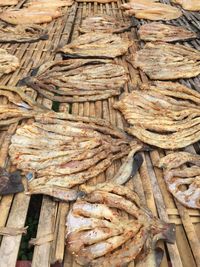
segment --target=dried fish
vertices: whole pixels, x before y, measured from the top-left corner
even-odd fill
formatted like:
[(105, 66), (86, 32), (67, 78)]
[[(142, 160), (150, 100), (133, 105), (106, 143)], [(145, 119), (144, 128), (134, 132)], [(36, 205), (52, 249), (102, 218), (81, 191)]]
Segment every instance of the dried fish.
[[(51, 100), (61, 102), (77, 102), (92, 101), (106, 99), (112, 96), (119, 95), (123, 87), (128, 80), (127, 72), (123, 66), (110, 60), (84, 59), (73, 59), (69, 60), (55, 61), (42, 64), (37, 73), (34, 72), (35, 76), (25, 78), (24, 82), (29, 86), (36, 90), (40, 94)], [(52, 92), (57, 95), (50, 95), (48, 92)]]
[(44, 40), (48, 39), (47, 30), (43, 27), (36, 25), (23, 25), (13, 26), (3, 23), (1, 23), (0, 32), (0, 42), (3, 43), (17, 43), (30, 42), (34, 42), (40, 40)]
[(19, 24), (38, 24), (51, 22), (52, 20), (61, 16), (62, 16), (62, 12), (58, 10), (52, 10), (54, 9), (46, 10), (33, 10), (26, 8), (22, 9), (20, 9), (4, 10), (4, 11), (0, 13), (0, 19), (8, 23), (16, 25)]
[(174, 225), (165, 223), (152, 215), (150, 211), (141, 206), (139, 199), (136, 193), (130, 189), (116, 184), (106, 182), (95, 186), (83, 185), (80, 188), (85, 194), (83, 198), (78, 200), (73, 205), (67, 217), (67, 242), (69, 251), (75, 256), (75, 260), (81, 265), (98, 266), (119, 266), (127, 264), (131, 261), (135, 260), (143, 249), (148, 254), (148, 249), (152, 244), (153, 237), (163, 237), (170, 242), (174, 242)]
[(89, 16), (83, 19), (80, 27), (79, 30), (82, 33), (101, 32), (115, 33), (119, 33), (127, 30), (130, 29), (130, 24), (116, 18), (106, 15), (98, 15), (94, 16)]
[(137, 52), (134, 58), (134, 65), (144, 71), (151, 79), (156, 80), (169, 80), (183, 78), (189, 78), (194, 77), (200, 74), (200, 51), (197, 50), (184, 45), (163, 43), (147, 43), (144, 48)]
[[(158, 167), (165, 169), (164, 170), (164, 178), (167, 185), (168, 189), (180, 203), (190, 208), (200, 208), (200, 156), (186, 152), (175, 152), (162, 158), (158, 163)], [(187, 163), (188, 166), (183, 167)]]
[(153, 22), (151, 23), (143, 24), (139, 29), (138, 33), (141, 40), (154, 42), (155, 41), (169, 42), (182, 41), (189, 40), (197, 38), (197, 34), (188, 30), (187, 29), (183, 27), (166, 24), (158, 22)]
[(49, 112), (41, 112), (34, 115), (34, 121), (26, 125), (19, 126), (15, 134), (11, 140), (11, 144), (9, 148), (9, 153), (12, 163), (27, 176), (31, 175), (36, 178), (29, 182), (29, 194), (36, 194), (41, 193), (50, 195), (59, 199), (71, 201), (77, 198), (77, 194), (73, 187), (77, 185), (82, 184), (106, 170), (114, 161), (127, 155), (130, 150), (130, 144), (131, 138), (120, 130), (114, 127), (103, 120), (80, 117), (68, 114)]
[(131, 126), (127, 131), (145, 143), (165, 149), (172, 149), (172, 150), (185, 147), (200, 140), (200, 94), (194, 90), (191, 89), (178, 83), (166, 82), (153, 82), (152, 85), (144, 86), (143, 90), (138, 91), (134, 91), (130, 94), (125, 95), (123, 99), (118, 102), (114, 107), (117, 108), (121, 111)]
[(152, 1), (146, 0), (133, 0), (128, 3), (122, 4), (121, 7), (124, 11), (125, 9), (125, 14), (129, 15), (130, 16), (134, 16), (139, 19), (160, 20), (169, 20), (176, 19), (182, 16), (182, 12), (177, 8), (170, 5), (164, 4), (156, 0), (150, 0)]
[(82, 58), (86, 57), (87, 58), (114, 58), (123, 55), (127, 53), (128, 49), (132, 44), (132, 42), (126, 38), (124, 36), (123, 40), (120, 36), (109, 33), (99, 32), (93, 32), (89, 33), (86, 33), (76, 38), (77, 39), (57, 50), (57, 51), (63, 53), (65, 57), (71, 57), (75, 58), (77, 57)]

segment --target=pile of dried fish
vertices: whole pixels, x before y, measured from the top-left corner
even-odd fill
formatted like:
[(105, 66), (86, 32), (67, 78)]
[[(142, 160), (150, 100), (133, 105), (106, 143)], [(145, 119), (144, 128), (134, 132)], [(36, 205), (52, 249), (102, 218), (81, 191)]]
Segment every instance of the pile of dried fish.
[(72, 207), (67, 217), (67, 242), (69, 251), (75, 256), (75, 260), (81, 265), (98, 266), (104, 267), (111, 266), (123, 266), (136, 259), (143, 258), (148, 254), (150, 250), (160, 238), (168, 239), (169, 242), (173, 242), (175, 230), (174, 225), (166, 223), (153, 216), (151, 212), (142, 206), (136, 193), (126, 187), (111, 183), (106, 182), (95, 186), (83, 185), (79, 188), (83, 191), (84, 198), (77, 201)]
[(130, 16), (134, 16), (139, 19), (160, 20), (169, 20), (176, 19), (182, 16), (182, 12), (177, 8), (166, 4), (160, 3), (159, 1), (155, 0), (133, 0), (128, 3), (122, 4), (121, 7), (125, 12), (126, 14)]
[[(127, 73), (123, 66), (110, 60), (96, 59), (70, 59), (72, 60), (53, 61), (41, 65), (35, 77), (29, 77), (24, 79), (27, 85), (35, 89), (40, 94), (54, 101), (65, 102), (79, 102), (100, 100), (108, 98), (115, 95), (119, 95), (121, 90), (127, 81), (128, 79)], [(55, 96), (48, 93), (49, 91), (55, 93)]]
[(40, 40), (44, 40), (48, 39), (47, 30), (44, 28), (40, 26), (36, 25), (24, 25), (12, 26), (7, 24), (1, 23), (0, 32), (0, 42), (3, 43), (12, 42), (10, 43), (34, 42)]
[(129, 133), (146, 143), (155, 146), (166, 149), (172, 149), (172, 150), (185, 147), (200, 140), (200, 94), (197, 92), (178, 83), (166, 82), (155, 82), (147, 86), (143, 89), (145, 90), (135, 91), (127, 95), (115, 105), (122, 113), (131, 126), (128, 130)]
[(155, 41), (169, 42), (182, 41), (189, 40), (193, 39), (197, 37), (196, 33), (190, 31), (183, 27), (166, 24), (158, 22), (154, 22), (152, 23), (148, 23), (141, 26), (138, 32), (139, 36), (140, 39), (146, 41), (150, 41), (154, 42)]
[(99, 58), (114, 58), (118, 56), (120, 56), (126, 53), (127, 53), (128, 49), (132, 44), (132, 42), (126, 38), (121, 38), (120, 36), (109, 33), (99, 32), (90, 32), (92, 33), (87, 33), (82, 35), (78, 37), (69, 44), (66, 45), (60, 49), (58, 49), (58, 52), (62, 52), (63, 53), (65, 57), (71, 57), (76, 58), (74, 57)]
[(25, 118), (29, 118), (33, 117), (36, 113), (40, 111), (45, 110), (45, 108), (36, 102), (30, 97), (28, 96), (22, 88), (18, 87), (12, 87), (0, 85), (0, 97), (4, 97), (8, 100), (0, 104), (0, 130), (2, 126), (4, 126), (9, 125), (13, 123), (17, 122)]
[(160, 80), (166, 80), (182, 78), (189, 78), (194, 77), (200, 74), (200, 51), (197, 50), (184, 45), (163, 43), (147, 43), (144, 48), (137, 52), (134, 57), (134, 63), (135, 67), (138, 67), (144, 71), (151, 79)]
[(72, 200), (76, 198), (77, 194), (73, 187), (77, 185), (82, 184), (106, 170), (115, 160), (123, 157), (129, 153), (130, 149), (130, 138), (122, 131), (103, 120), (94, 118), (81, 117), (63, 113), (58, 113), (50, 112), (48, 113), (42, 113), (35, 115), (35, 121), (26, 125), (19, 126), (15, 134), (12, 138), (9, 153), (12, 163), (16, 165), (28, 178), (35, 177), (29, 184), (29, 190), (31, 194), (36, 194), (41, 193), (51, 195), (60, 199), (68, 200)]
[(19, 61), (17, 57), (8, 53), (5, 49), (0, 49), (0, 77), (4, 74), (8, 74), (16, 70), (20, 65), (19, 66)]
[(200, 1), (198, 0), (172, 0), (173, 3), (176, 3), (182, 6), (185, 10), (194, 11), (200, 11)]
[[(167, 185), (168, 189), (174, 196), (179, 201), (184, 205), (190, 208), (200, 208), (200, 155), (193, 154), (186, 152), (175, 152), (164, 157), (158, 162), (158, 167), (164, 169), (164, 178)], [(186, 166), (183, 168), (184, 164)]]
[(119, 33), (124, 31), (130, 28), (130, 24), (126, 23), (120, 19), (120, 20), (107, 15), (97, 15), (95, 16), (89, 16), (83, 19), (82, 22), (82, 23), (79, 29), (80, 32), (83, 33), (100, 32)]

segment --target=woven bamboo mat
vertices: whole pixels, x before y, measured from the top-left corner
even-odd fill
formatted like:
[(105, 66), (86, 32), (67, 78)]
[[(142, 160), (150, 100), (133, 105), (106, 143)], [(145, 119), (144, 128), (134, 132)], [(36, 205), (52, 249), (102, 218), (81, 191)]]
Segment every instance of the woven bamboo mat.
[[(172, 245), (159, 242), (159, 246), (163, 248), (165, 253), (161, 266), (164, 267), (170, 266), (169, 262), (176, 267), (200, 266), (200, 212), (196, 210), (187, 209), (180, 205), (167, 190), (162, 175), (162, 171), (153, 167), (153, 163), (159, 159), (164, 153), (162, 150), (155, 150), (150, 153), (144, 153), (144, 163), (139, 172), (128, 184), (129, 187), (134, 189), (140, 196), (142, 200), (152, 211), (156, 215), (165, 220), (176, 224), (176, 243)], [(93, 14), (108, 14), (124, 20), (123, 14), (119, 8), (121, 2), (107, 4), (97, 4), (85, 3), (75, 4), (70, 8), (66, 9), (65, 15), (45, 26), (49, 29), (49, 40), (39, 42), (30, 44), (5, 44), (1, 46), (19, 58), (21, 62), (20, 68), (15, 72), (2, 78), (0, 83), (6, 85), (17, 85), (18, 81), (27, 75), (31, 69), (36, 67), (43, 62), (60, 56), (54, 53), (55, 48), (62, 43), (67, 43), (79, 36), (78, 29), (83, 17)], [(53, 201), (50, 197), (43, 196), (37, 233), (37, 238), (44, 237), (53, 236), (53, 241), (46, 242), (39, 246), (35, 246), (32, 263), (32, 267), (48, 267), (52, 263), (56, 261), (62, 262), (64, 267), (78, 266), (67, 252), (65, 245), (65, 222), (67, 213), (70, 207), (70, 204)], [(94, 116), (107, 119), (113, 124), (121, 128), (124, 128), (125, 123), (120, 113), (112, 108), (113, 103), (119, 98), (114, 97), (108, 100), (68, 105), (69, 104), (60, 104), (59, 111), (63, 111), (86, 116)], [(14, 196), (9, 196), (3, 197), (0, 201), (0, 226), (18, 227), (22, 227), (25, 223), (30, 202), (30, 197), (21, 193)], [(13, 237), (6, 236), (1, 239), (0, 248), (0, 267), (15, 267), (21, 240), (21, 236)], [(8, 130), (0, 133), (0, 166), (13, 169), (7, 156), (7, 152), (10, 138), (18, 125), (11, 125)], [(129, 92), (132, 90), (137, 90), (140, 83), (146, 81), (147, 77), (141, 72), (135, 70), (131, 64), (127, 62), (125, 56), (118, 60), (128, 69), (130, 80), (124, 91)], [(121, 165), (121, 161), (117, 161), (104, 173), (87, 183), (94, 183), (104, 181), (115, 174)], [(31, 90), (26, 91), (39, 102), (52, 109), (53, 104), (51, 101), (37, 96), (37, 94)], [(131, 40), (137, 39), (134, 28), (130, 33), (123, 33), (122, 36), (128, 35)], [(134, 53), (138, 48), (139, 43), (136, 41), (129, 51), (129, 54)], [(191, 146), (186, 149), (194, 153), (197, 146)], [(6, 99), (0, 98), (1, 104)], [(135, 266), (132, 262), (129, 267)]]

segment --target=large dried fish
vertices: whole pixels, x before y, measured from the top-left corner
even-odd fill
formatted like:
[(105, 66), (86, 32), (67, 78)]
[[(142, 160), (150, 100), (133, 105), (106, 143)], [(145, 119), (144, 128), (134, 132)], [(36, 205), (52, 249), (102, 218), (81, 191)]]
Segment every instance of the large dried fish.
[[(127, 73), (123, 66), (110, 60), (80, 59), (70, 59), (72, 60), (55, 61), (44, 63), (39, 69), (35, 77), (29, 77), (24, 79), (27, 85), (35, 89), (40, 94), (54, 101), (65, 102), (77, 102), (92, 101), (106, 99), (112, 96), (119, 95), (128, 78)], [(48, 92), (52, 92), (57, 95), (50, 95)]]
[(173, 3), (176, 3), (182, 6), (185, 10), (194, 11), (200, 11), (200, 4), (199, 0), (172, 0)]
[(52, 10), (54, 9), (46, 10), (41, 10), (43, 11), (37, 10), (33, 10), (26, 8), (22, 9), (18, 9), (6, 10), (1, 13), (0, 14), (0, 19), (8, 23), (16, 25), (19, 24), (32, 24), (36, 23), (37, 24), (50, 22), (55, 18), (62, 16), (62, 12), (58, 10)]
[(17, 57), (8, 53), (5, 49), (0, 49), (0, 77), (4, 74), (8, 74), (16, 70), (19, 66), (19, 61)]
[[(179, 201), (184, 205), (190, 208), (200, 208), (200, 156), (186, 152), (176, 152), (163, 157), (159, 162), (157, 166), (164, 169), (164, 178), (167, 185), (168, 189), (174, 196)], [(187, 166), (185, 165), (187, 162)]]
[(139, 19), (160, 20), (170, 20), (179, 18), (182, 14), (182, 12), (177, 8), (166, 4), (160, 3), (157, 2), (159, 1), (139, 0), (134, 0), (129, 3), (122, 4), (121, 7), (124, 10), (126, 14), (130, 16), (134, 16)]
[(16, 165), (28, 178), (34, 177), (39, 179), (33, 179), (29, 184), (29, 193), (41, 193), (48, 194), (63, 200), (72, 200), (77, 197), (73, 187), (77, 185), (81, 184), (103, 172), (111, 165), (114, 160), (121, 158), (128, 154), (130, 150), (129, 143), (131, 139), (124, 133), (103, 120), (94, 119), (85, 117), (79, 117), (67, 114), (50, 112), (45, 113), (41, 113), (34, 116), (34, 122), (27, 124), (29, 125), (19, 126), (15, 134), (12, 138), (9, 152), (12, 163)]
[[(25, 93), (25, 89), (18, 87), (13, 87), (0, 85), (0, 95), (1, 97), (5, 97), (7, 101), (4, 102), (0, 104), (0, 128), (7, 125), (17, 122), (25, 118), (29, 118), (33, 117), (36, 113), (43, 110), (44, 112), (45, 108), (44, 107), (36, 102), (30, 97)], [(28, 92), (28, 87), (27, 90)]]
[(66, 57), (83, 57), (89, 58), (87, 57), (94, 58), (114, 58), (122, 55), (126, 53), (127, 53), (128, 49), (132, 44), (132, 42), (125, 38), (121, 38), (120, 36), (109, 33), (91, 32), (93, 33), (87, 33), (82, 35), (78, 37), (73, 41), (69, 44), (66, 45), (60, 49), (58, 49), (58, 52), (62, 52)]
[(44, 28), (40, 26), (36, 25), (24, 25), (12, 26), (7, 24), (3, 24), (2, 22), (0, 29), (0, 42), (5, 43), (9, 42), (10, 43), (15, 43), (30, 42), (34, 42), (40, 40), (44, 40), (48, 39), (47, 30)]
[(129, 133), (135, 136), (142, 141), (148, 144), (166, 149), (172, 149), (172, 150), (185, 147), (200, 140), (200, 94), (194, 90), (191, 89), (178, 83), (166, 82), (155, 82), (139, 91), (134, 91), (127, 95), (115, 105), (123, 114), (125, 118), (129, 123), (131, 127), (127, 129)]
[(194, 39), (198, 36), (197, 35), (196, 33), (190, 31), (183, 27), (166, 24), (158, 22), (151, 22), (153, 23), (148, 23), (141, 26), (138, 32), (139, 36), (140, 39), (146, 41), (152, 41), (152, 42), (156, 41), (169, 42), (182, 41)]
[(200, 51), (183, 45), (163, 43), (147, 43), (144, 48), (137, 52), (134, 57), (134, 65), (139, 68), (143, 70), (151, 79), (160, 80), (166, 80), (182, 78), (189, 78), (194, 77), (200, 74)]
[(83, 19), (80, 27), (79, 30), (82, 33), (101, 32), (119, 33), (124, 31), (130, 28), (130, 24), (116, 18), (106, 15), (97, 15), (95, 16), (89, 16)]
[(75, 260), (81, 265), (98, 266), (123, 266), (136, 259), (142, 251), (147, 254), (149, 248), (155, 241), (157, 236), (166, 238), (170, 242), (174, 242), (174, 225), (165, 223), (152, 215), (150, 211), (141, 206), (139, 199), (136, 193), (126, 187), (111, 183), (106, 182), (95, 186), (82, 185), (80, 188), (84, 194), (84, 198), (77, 200), (71, 209), (67, 217), (67, 242), (69, 251), (75, 256)]

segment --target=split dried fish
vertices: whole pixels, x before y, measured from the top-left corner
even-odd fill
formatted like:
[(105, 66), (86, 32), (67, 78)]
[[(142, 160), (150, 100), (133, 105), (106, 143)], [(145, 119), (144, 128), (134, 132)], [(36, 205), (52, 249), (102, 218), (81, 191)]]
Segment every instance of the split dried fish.
[[(36, 90), (40, 94), (53, 101), (64, 102), (79, 102), (100, 100), (110, 98), (108, 97), (119, 95), (122, 89), (128, 80), (128, 76), (127, 72), (123, 66), (110, 60), (84, 59), (74, 59), (70, 60), (56, 61), (45, 63), (39, 67), (36, 76), (25, 78), (24, 80), (26, 84)], [(48, 92), (51, 92), (57, 95), (50, 95)]]
[(200, 140), (200, 95), (198, 92), (178, 83), (166, 82), (153, 82), (151, 85), (143, 86), (143, 90), (133, 92), (124, 96), (119, 102), (115, 104), (115, 108), (118, 108), (123, 114), (125, 118), (129, 123), (132, 126), (126, 130), (131, 134), (145, 143), (165, 149), (172, 149), (172, 150), (185, 147)]
[(160, 20), (169, 20), (176, 19), (182, 16), (182, 12), (177, 8), (170, 5), (164, 4), (156, 0), (133, 0), (128, 3), (122, 4), (121, 7), (124, 11), (125, 9), (125, 14), (129, 15), (130, 16), (134, 16), (139, 19)]
[(60, 49), (58, 49), (58, 52), (62, 52), (63, 53), (65, 57), (80, 57), (85, 58), (83, 57), (90, 58), (114, 58), (123, 55), (128, 52), (128, 48), (132, 45), (132, 41), (131, 41), (126, 38), (121, 38), (120, 36), (109, 33), (99, 32), (92, 32), (90, 33), (86, 33), (82, 35), (81, 35), (71, 42), (71, 43), (64, 46)]
[(51, 22), (52, 20), (61, 16), (62, 16), (62, 12), (58, 10), (53, 9), (47, 10), (33, 10), (26, 8), (22, 8), (24, 9), (20, 9), (4, 10), (4, 11), (0, 13), (0, 19), (8, 23), (16, 25), (19, 24), (38, 24)]
[(169, 154), (161, 159), (158, 164), (158, 167), (164, 169), (164, 178), (167, 185), (168, 189), (179, 202), (186, 206), (190, 208), (196, 208), (200, 209), (200, 155), (193, 154), (186, 152), (175, 152), (170, 154)]
[(131, 25), (130, 24), (123, 21), (121, 19), (112, 17), (107, 15), (98, 15), (94, 16), (89, 16), (83, 19), (80, 27), (79, 30), (82, 33), (101, 32), (116, 33), (120, 33), (129, 29)]
[(141, 40), (148, 41), (153, 41), (151, 42), (158, 41), (167, 42), (184, 41), (193, 39), (197, 38), (197, 34), (188, 30), (187, 29), (183, 27), (166, 24), (158, 22), (151, 22), (153, 23), (148, 23), (141, 26), (138, 32), (139, 37)]
[(30, 42), (34, 42), (40, 40), (44, 40), (48, 39), (47, 30), (44, 28), (40, 26), (36, 25), (24, 25), (12, 26), (7, 24), (3, 24), (2, 22), (0, 29), (0, 42), (3, 43), (15, 43)]
[(41, 193), (51, 195), (56, 198), (69, 201), (78, 198), (74, 190), (74, 186), (82, 184), (106, 170), (112, 163), (112, 162), (125, 156), (129, 153), (130, 149), (129, 142), (132, 140), (122, 131), (103, 120), (85, 117), (81, 117), (63, 113), (45, 112), (41, 113), (34, 116), (34, 122), (18, 127), (17, 131), (12, 137), (9, 149), (9, 154), (12, 162), (19, 169), (28, 177), (31, 175), (36, 178), (29, 182), (29, 194)]
[(137, 52), (134, 57), (134, 65), (144, 71), (151, 79), (158, 80), (169, 80), (183, 78), (189, 78), (194, 77), (200, 74), (200, 51), (197, 50), (184, 45), (163, 43), (147, 43), (144, 48)]
[(157, 236), (163, 237), (170, 242), (174, 242), (174, 234), (175, 232), (174, 225), (165, 223), (152, 215), (150, 211), (141, 206), (137, 194), (130, 189), (116, 184), (106, 182), (95, 186), (83, 185), (80, 188), (85, 195), (82, 199), (77, 200), (71, 209), (67, 217), (67, 238), (68, 250), (75, 256), (75, 260), (81, 265), (98, 266), (122, 266), (136, 259), (142, 250), (146, 255)]

